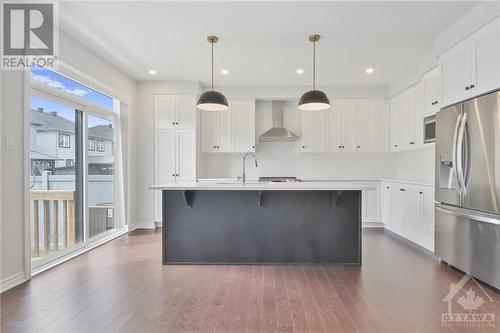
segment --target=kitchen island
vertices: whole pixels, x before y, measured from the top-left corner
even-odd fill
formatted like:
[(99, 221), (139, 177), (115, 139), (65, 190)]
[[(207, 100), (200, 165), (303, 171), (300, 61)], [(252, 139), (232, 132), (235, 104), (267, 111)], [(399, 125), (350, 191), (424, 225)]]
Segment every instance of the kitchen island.
[(356, 183), (340, 182), (311, 181), (291, 183), (267, 183), (253, 182), (245, 184), (219, 181), (221, 182), (199, 182), (173, 183), (151, 186), (151, 189), (162, 191), (163, 222), (162, 237), (163, 264), (295, 264), (299, 263), (361, 265), (361, 191), (367, 187)]

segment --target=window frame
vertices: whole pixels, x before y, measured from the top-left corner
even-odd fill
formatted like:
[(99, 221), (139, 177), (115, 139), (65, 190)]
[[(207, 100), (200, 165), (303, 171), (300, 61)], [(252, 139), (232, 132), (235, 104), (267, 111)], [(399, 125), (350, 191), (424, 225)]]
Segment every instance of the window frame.
[[(96, 139), (94, 138), (88, 138), (88, 151), (96, 151)], [(94, 145), (90, 145), (91, 141), (93, 144)]]
[[(105, 152), (105, 140), (96, 139), (96, 151), (99, 152)], [(102, 149), (99, 148), (99, 143), (102, 143)]]
[[(64, 148), (68, 149), (71, 148), (71, 135), (69, 134), (58, 132), (58, 147), (60, 148)], [(65, 141), (64, 139), (61, 143), (61, 138), (65, 138), (63, 137), (67, 137), (67, 145), (63, 142)]]

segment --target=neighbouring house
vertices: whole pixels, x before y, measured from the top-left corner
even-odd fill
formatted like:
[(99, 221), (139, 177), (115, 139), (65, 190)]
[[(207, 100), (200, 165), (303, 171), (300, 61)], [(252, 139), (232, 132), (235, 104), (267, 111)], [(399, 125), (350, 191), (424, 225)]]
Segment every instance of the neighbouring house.
[[(42, 108), (32, 109), (30, 113), (30, 134), (31, 146), (30, 157), (32, 165), (32, 176), (41, 175), (42, 171), (46, 170), (51, 171), (51, 174), (74, 174), (75, 154), (75, 122), (59, 115), (54, 111), (47, 112)], [(113, 156), (114, 128), (110, 125), (96, 125), (88, 129), (88, 140), (87, 144), (88, 154), (88, 162), (89, 174), (113, 174)]]

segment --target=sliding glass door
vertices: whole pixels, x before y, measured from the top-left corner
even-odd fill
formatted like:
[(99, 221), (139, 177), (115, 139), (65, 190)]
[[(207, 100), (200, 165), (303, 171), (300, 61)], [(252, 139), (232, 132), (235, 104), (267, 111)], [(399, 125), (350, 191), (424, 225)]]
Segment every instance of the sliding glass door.
[(117, 214), (117, 207), (123, 208), (119, 194), (122, 188), (117, 187), (117, 174), (122, 175), (116, 170), (117, 160), (117, 136), (115, 122), (120, 121), (119, 112), (115, 108), (119, 102), (90, 88), (57, 73), (43, 68), (33, 68), (31, 72), (30, 106), (29, 115), (30, 151), (29, 191), (30, 195), (30, 244), (32, 268), (38, 269), (67, 255), (115, 234), (124, 229), (124, 214)]
[(78, 139), (82, 132), (83, 114), (81, 110), (82, 106), (51, 96), (45, 96), (39, 93), (30, 97), (30, 207), (31, 253), (33, 261), (47, 261), (42, 259), (52, 258), (81, 247), (84, 240), (83, 195), (83, 156), (82, 142)]
[(116, 229), (115, 206), (115, 158), (114, 154), (115, 146), (115, 128), (114, 123), (110, 118), (103, 115), (99, 116), (89, 114), (87, 117), (87, 137), (88, 149), (87, 168), (88, 172), (87, 176), (88, 192), (87, 202), (88, 214), (88, 237), (91, 239), (112, 232)]

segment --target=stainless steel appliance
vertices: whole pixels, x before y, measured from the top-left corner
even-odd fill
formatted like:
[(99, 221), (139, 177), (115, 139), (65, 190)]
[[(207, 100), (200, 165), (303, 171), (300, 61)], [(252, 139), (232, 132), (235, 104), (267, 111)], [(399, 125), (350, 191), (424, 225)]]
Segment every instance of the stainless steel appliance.
[(443, 109), (436, 114), (436, 202), (435, 252), (442, 260), (500, 289), (500, 90)]
[(424, 127), (423, 125), (424, 133), (424, 144), (435, 142), (436, 130), (435, 125), (436, 127), (436, 123), (435, 116), (433, 115), (424, 118)]

